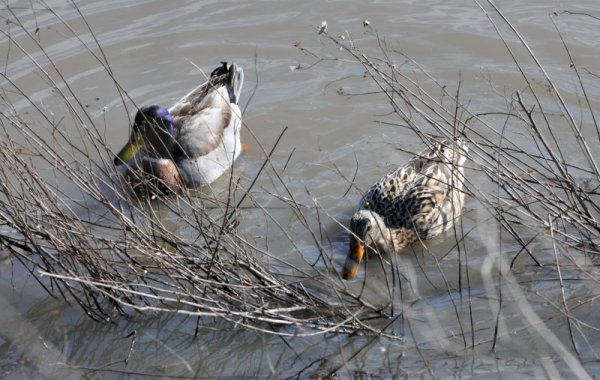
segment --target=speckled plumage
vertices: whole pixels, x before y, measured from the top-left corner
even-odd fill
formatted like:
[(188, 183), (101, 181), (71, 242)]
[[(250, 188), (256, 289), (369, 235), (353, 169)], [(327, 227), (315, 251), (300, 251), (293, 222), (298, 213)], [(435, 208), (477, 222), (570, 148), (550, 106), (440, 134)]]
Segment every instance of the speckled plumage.
[(215, 180), (230, 168), (242, 149), (240, 140), (241, 114), (238, 103), (243, 83), (243, 70), (234, 63), (230, 65), (224, 62), (211, 73), (209, 80), (190, 92), (168, 109), (154, 105), (141, 108), (136, 115), (129, 143), (121, 151), (115, 161), (117, 165), (127, 163), (126, 174), (136, 182), (136, 187), (141, 189), (146, 184), (158, 185), (158, 189), (167, 192), (176, 192), (186, 188), (193, 188), (209, 184)]
[(390, 252), (399, 252), (414, 241), (429, 239), (451, 228), (456, 218), (460, 216), (464, 201), (463, 185), (464, 179), (464, 164), (468, 149), (462, 140), (444, 140), (417, 155), (406, 164), (387, 175), (371, 187), (363, 197), (350, 223), (351, 238), (349, 255), (342, 273), (343, 278), (351, 278), (355, 275), (363, 253), (357, 254), (360, 244)]

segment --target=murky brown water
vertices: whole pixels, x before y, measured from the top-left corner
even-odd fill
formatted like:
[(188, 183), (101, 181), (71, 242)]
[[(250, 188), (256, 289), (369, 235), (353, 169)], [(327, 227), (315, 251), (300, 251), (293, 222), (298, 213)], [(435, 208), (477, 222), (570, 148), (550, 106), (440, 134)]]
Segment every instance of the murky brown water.
[[(231, 1), (151, 1), (131, 0), (115, 2), (81, 1), (77, 3), (102, 48), (117, 81), (135, 104), (168, 104), (199, 82), (197, 65), (207, 73), (221, 60), (235, 61), (247, 70), (243, 107), (255, 87), (255, 93), (244, 114), (243, 140), (251, 147), (240, 159), (238, 171), (241, 178), (253, 178), (264, 160), (258, 143), (268, 147), (288, 128), (272, 160), (282, 166), (294, 151), (283, 175), (298, 202), (311, 205), (315, 199), (330, 216), (326, 223), (334, 259), (339, 266), (345, 254), (343, 234), (331, 219), (347, 222), (361, 194), (356, 188), (343, 197), (348, 185), (339, 172), (350, 179), (358, 166), (357, 188), (364, 189), (410, 155), (396, 150), (420, 151), (423, 144), (405, 129), (380, 123), (390, 109), (382, 95), (340, 96), (337, 89), (358, 93), (374, 90), (370, 82), (360, 78), (364, 70), (358, 65), (341, 61), (324, 61), (306, 70), (294, 70), (300, 64), (306, 68), (316, 61), (293, 47), (295, 43), (329, 57), (337, 53), (316, 34), (323, 19), (333, 35), (349, 33), (357, 43), (374, 52), (373, 35), (364, 31), (364, 19), (393, 46), (417, 61), (429, 75), (453, 89), (461, 79), (461, 97), (477, 109), (502, 110), (501, 96), (522, 89), (523, 83), (486, 15), (472, 0), (436, 0), (375, 2), (343, 1), (316, 2), (274, 1), (243, 3)], [(492, 262), (500, 254), (514, 254), (519, 249), (474, 202), (469, 202), (463, 222), (463, 230), (471, 230), (465, 242), (469, 252), (470, 294), (447, 290), (446, 282), (457, 287), (460, 267), (456, 259), (445, 259), (443, 277), (435, 261), (452, 247), (440, 238), (427, 245), (434, 254), (394, 259), (402, 269), (415, 302), (407, 313), (411, 323), (398, 326), (398, 333), (407, 336), (403, 342), (367, 337), (326, 337), (284, 339), (236, 329), (221, 322), (201, 328), (198, 337), (193, 337), (194, 321), (163, 320), (148, 313), (107, 326), (89, 321), (79, 309), (50, 298), (18, 265), (5, 270), (2, 275), (0, 368), (7, 374), (44, 377), (95, 376), (93, 369), (103, 369), (102, 376), (119, 377), (126, 372), (159, 376), (307, 376), (341, 366), (340, 376), (367, 374), (377, 377), (412, 376), (465, 377), (544, 377), (558, 374), (572, 376), (582, 363), (589, 372), (598, 374), (597, 331), (583, 333), (590, 341), (577, 365), (552, 345), (560, 341), (573, 356), (561, 311), (534, 295), (557, 296), (556, 282), (544, 289), (544, 282), (531, 282), (555, 274), (529, 268), (525, 258), (516, 274), (525, 294), (507, 286), (502, 312), (503, 333), (494, 353), (490, 347), (499, 306), (486, 282)], [(600, 4), (595, 0), (581, 0), (572, 5), (562, 1), (498, 1), (497, 5), (525, 37), (549, 73), (560, 84), (568, 103), (577, 106), (579, 91), (552, 21), (556, 22), (579, 66), (592, 73), (599, 73), (600, 20), (567, 14), (552, 18), (552, 11), (583, 11), (600, 17)], [(80, 101), (84, 102), (114, 151), (119, 149), (128, 136), (128, 114), (112, 83), (97, 63), (48, 11), (30, 1), (10, 1), (10, 6), (38, 36)], [(37, 103), (61, 116), (62, 103), (50, 92), (30, 61), (0, 35), (1, 70)], [(95, 46), (79, 15), (64, 1), (49, 1), (49, 5), (77, 31), (85, 43)], [(319, 254), (297, 219), (289, 218), (286, 227), (297, 239), (297, 247), (309, 262)], [(264, 239), (264, 223), (254, 220), (249, 210), (240, 231)], [(371, 265), (366, 297), (382, 297), (377, 265)], [(594, 294), (592, 283), (571, 283), (571, 295)], [(272, 240), (273, 252), (290, 252), (290, 260), (301, 261), (285, 241)], [(585, 89), (595, 105), (600, 99), (600, 88), (597, 81)], [(285, 221), (289, 209), (273, 206), (274, 218)], [(119, 364), (128, 356), (132, 339), (125, 337), (135, 330), (137, 338), (127, 365)], [(579, 307), (578, 316), (598, 312), (593, 303)], [(489, 187), (484, 178), (472, 173), (471, 183), (481, 188)], [(468, 318), (473, 318), (475, 333), (461, 334)], [(463, 350), (460, 334), (475, 342), (475, 348)], [(46, 58), (39, 54), (34, 57), (43, 68), (50, 69)], [(15, 107), (26, 111), (29, 102), (15, 98)], [(538, 252), (548, 251), (550, 244), (539, 243)], [(588, 121), (591, 116), (582, 112), (574, 118)], [(215, 183), (215, 188), (226, 187), (226, 180)], [(14, 32), (9, 24), (1, 26), (7, 33)], [(269, 186), (267, 177), (256, 187)], [(360, 282), (349, 285), (360, 289)], [(556, 340), (546, 338), (554, 332)]]

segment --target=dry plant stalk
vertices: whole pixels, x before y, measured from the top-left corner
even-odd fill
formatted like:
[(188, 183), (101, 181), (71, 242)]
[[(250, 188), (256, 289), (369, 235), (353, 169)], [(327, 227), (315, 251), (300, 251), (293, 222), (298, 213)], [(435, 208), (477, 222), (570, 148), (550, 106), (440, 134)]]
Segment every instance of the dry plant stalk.
[[(451, 137), (460, 136), (469, 146), (471, 160), (465, 186), (474, 208), (484, 207), (521, 249), (511, 258), (500, 257), (497, 281), (518, 284), (512, 272), (517, 259), (524, 254), (533, 265), (550, 267), (558, 275), (557, 286), (560, 291), (562, 305), (554, 305), (565, 317), (571, 348), (560, 342), (551, 330), (545, 326), (543, 317), (536, 314), (526, 302), (521, 303), (525, 319), (565, 361), (574, 373), (585, 375), (577, 342), (578, 335), (590, 351), (595, 352), (593, 344), (585, 338), (585, 330), (597, 331), (598, 327), (577, 318), (573, 312), (582, 303), (595, 302), (595, 297), (591, 296), (585, 301), (569, 300), (564, 289), (561, 268), (566, 260), (571, 265), (569, 269), (596, 283), (599, 279), (592, 266), (581, 266), (577, 256), (596, 262), (600, 243), (600, 174), (597, 163), (597, 148), (600, 144), (600, 129), (597, 123), (592, 99), (588, 98), (582, 74), (563, 39), (560, 29), (555, 25), (581, 94), (578, 105), (584, 108), (576, 111), (565, 101), (559, 85), (547, 72), (525, 40), (492, 1), (487, 1), (487, 7), (481, 7), (509, 53), (526, 87), (505, 98), (506, 111), (476, 112), (460, 98), (460, 85), (454, 93), (431, 76), (414, 61), (377, 34), (372, 25), (365, 26), (365, 33), (361, 35), (361, 48), (348, 31), (337, 37), (329, 30), (320, 30), (319, 35), (324, 46), (322, 50), (309, 49), (299, 43), (295, 46), (313, 62), (309, 66), (296, 68), (314, 70), (316, 66), (342, 62), (359, 63), (364, 70), (364, 76), (375, 84), (376, 90), (363, 93), (348, 93), (341, 87), (337, 93), (346, 96), (370, 96), (377, 92), (388, 101), (393, 110), (393, 122), (386, 119), (379, 122), (394, 125), (418, 136), (425, 145), (430, 145), (431, 136)], [(540, 237), (552, 241), (555, 257), (540, 257), (529, 245)], [(459, 322), (464, 349), (475, 346), (474, 319), (467, 317), (471, 335), (470, 343), (463, 323)], [(496, 345), (503, 295), (489, 294), (499, 300), (494, 336), (489, 342), (493, 349)], [(491, 186), (473, 186), (470, 177), (486, 177)], [(461, 233), (457, 233), (457, 248), (466, 250)], [(470, 293), (471, 289), (468, 277), (460, 288)], [(390, 293), (399, 285), (394, 278), (388, 289)], [(462, 316), (455, 304), (457, 320), (461, 321)], [(578, 121), (574, 114), (587, 116)], [(516, 298), (525, 298), (523, 291)], [(372, 49), (372, 40), (378, 46)]]
[[(282, 192), (266, 194), (284, 202), (323, 253), (321, 238), (327, 212), (316, 205), (314, 210), (297, 202), (271, 158), (278, 145), (263, 149), (265, 159), (256, 177), (238, 182), (232, 174), (226, 196), (187, 193), (158, 200), (132, 199), (112, 165), (112, 154), (104, 139), (103, 131), (61, 74), (61, 69), (22, 20), (8, 8), (12, 30), (2, 32), (15, 49), (37, 66), (37, 71), (62, 101), (76, 133), (64, 131), (62, 123), (19, 88), (19, 84), (4, 73), (5, 89), (1, 95), (5, 109), (0, 116), (2, 131), (0, 155), (0, 243), (34, 275), (49, 292), (75, 301), (93, 318), (106, 321), (131, 310), (216, 318), (271, 334), (302, 335), (363, 331), (396, 339), (387, 329), (399, 318), (392, 305), (372, 305), (349, 289), (331, 273), (331, 259), (325, 256), (307, 270), (280, 258), (277, 253), (256, 245), (236, 229), (239, 209), (250, 206), (262, 212), (266, 220), (278, 224), (251, 191), (258, 177), (268, 171)], [(431, 136), (461, 136), (471, 149), (471, 170), (485, 174), (498, 190), (491, 195), (466, 183), (468, 194), (487, 209), (535, 262), (539, 261), (515, 226), (551, 232), (564, 245), (596, 254), (600, 234), (598, 196), (600, 175), (589, 147), (600, 144), (600, 132), (593, 119), (598, 138), (583, 135), (550, 76), (544, 75), (553, 98), (562, 110), (561, 116), (581, 148), (581, 157), (567, 157), (562, 151), (537, 89), (531, 85), (507, 100), (507, 112), (493, 115), (472, 112), (455, 93), (417, 69), (453, 106), (441, 102), (394, 62), (400, 60), (419, 66), (374, 34), (379, 51), (371, 56), (357, 46), (350, 36), (339, 39), (323, 28), (319, 35), (338, 55), (314, 53), (300, 45), (296, 46), (315, 61), (312, 68), (324, 61), (344, 59), (360, 63), (391, 106), (399, 127), (407, 127), (429, 145)], [(114, 77), (96, 39), (92, 46), (80, 39), (81, 46), (96, 59), (126, 106), (130, 98)], [(511, 127), (528, 133), (538, 150), (532, 151), (509, 138)], [(34, 111), (36, 122), (23, 119), (14, 104), (24, 99)], [(370, 318), (393, 317), (384, 327), (371, 327)], [(387, 290), (393, 296), (401, 278), (393, 276)], [(37, 60), (40, 54), (53, 68), (48, 72)], [(177, 232), (165, 217), (165, 213), (177, 219)], [(99, 211), (80, 212), (92, 202)], [(75, 37), (79, 36), (65, 21), (60, 22)], [(495, 120), (505, 120), (503, 128), (496, 127)], [(286, 331), (285, 326), (311, 329)], [(293, 247), (294, 237), (283, 234)], [(316, 217), (319, 231), (312, 227)], [(470, 345), (463, 333), (464, 347)], [(35, 47), (26, 48), (23, 39)], [(458, 247), (463, 237), (456, 237)]]
[[(286, 129), (272, 147), (263, 149), (264, 161), (255, 178), (239, 180), (232, 168), (225, 194), (191, 192), (163, 197), (147, 197), (160, 189), (140, 196), (131, 191), (111, 161), (114, 156), (104, 137), (106, 126), (101, 125), (103, 109), (94, 113), (79, 97), (37, 35), (29, 26), (27, 16), (6, 7), (10, 28), (0, 32), (10, 43), (13, 55), (28, 62), (58, 100), (64, 114), (31, 98), (8, 73), (1, 74), (4, 84), (0, 97), (4, 109), (0, 115), (0, 245), (16, 260), (22, 263), (49, 293), (77, 303), (92, 319), (111, 322), (117, 315), (133, 311), (197, 317), (200, 324), (204, 318), (219, 318), (241, 326), (273, 334), (297, 336), (363, 330), (378, 334), (382, 332), (363, 322), (373, 317), (385, 315), (381, 306), (374, 306), (348, 294), (342, 282), (328, 271), (304, 267), (289, 262), (238, 232), (239, 212), (242, 208), (258, 209), (270, 223), (278, 224), (251, 191), (258, 178), (268, 171), (282, 189), (283, 195), (274, 192), (265, 194), (283, 201), (321, 247), (319, 233), (311, 230), (307, 208), (297, 202), (271, 159)], [(81, 48), (95, 60), (112, 83), (126, 110), (132, 100), (117, 81), (98, 41), (80, 13), (91, 39), (84, 39), (50, 7), (35, 11), (53, 14), (61, 26), (79, 42)], [(286, 235), (291, 247), (295, 244), (292, 236)], [(301, 333), (299, 327), (310, 328)], [(74, 3), (73, 11), (80, 12)]]
[[(475, 113), (459, 98), (460, 88), (454, 94), (420, 68), (417, 63), (387, 43), (383, 37), (374, 34), (380, 53), (372, 56), (356, 45), (349, 34), (336, 37), (323, 30), (319, 35), (343, 52), (344, 57), (320, 54), (305, 48), (300, 44), (296, 45), (303, 53), (317, 59), (309, 68), (326, 61), (339, 61), (350, 57), (365, 68), (365, 75), (375, 83), (379, 93), (386, 97), (399, 120), (395, 122), (397, 126), (413, 132), (427, 145), (431, 144), (431, 136), (451, 137), (459, 135), (473, 148), (471, 169), (485, 174), (498, 188), (497, 194), (479, 192), (471, 186), (470, 194), (489, 209), (515, 239), (520, 240), (512, 225), (521, 224), (550, 231), (563, 236), (563, 242), (574, 248), (596, 254), (600, 236), (600, 204), (597, 197), (600, 193), (600, 173), (592, 151), (600, 142), (600, 131), (577, 66), (572, 59), (571, 66), (579, 81), (584, 97), (582, 104), (587, 105), (593, 124), (590, 129), (594, 134), (584, 135), (582, 126), (574, 119), (573, 112), (565, 102), (558, 88), (521, 37), (520, 41), (539, 70), (547, 87), (539, 89), (521, 66), (525, 65), (512, 56), (528, 87), (507, 99), (507, 112)], [(577, 144), (579, 155), (567, 154), (563, 152), (565, 144), (556, 136), (557, 128), (569, 127), (573, 143)], [(536, 147), (533, 151), (511, 138), (516, 132), (526, 135), (527, 144)], [(437, 89), (445, 101), (450, 100), (451, 107), (444, 105), (428, 87)], [(559, 109), (546, 110), (549, 95)], [(512, 49), (497, 26), (493, 24), (510, 52)], [(518, 33), (502, 15), (499, 10), (495, 9), (513, 33)], [(411, 77), (410, 72), (420, 75), (426, 79), (419, 81)], [(340, 88), (340, 95), (354, 96), (363, 94), (347, 94)], [(502, 121), (501, 128), (493, 123)], [(396, 62), (404, 62), (408, 68)], [(554, 122), (558, 118), (561, 124)], [(561, 112), (557, 115), (550, 112)]]

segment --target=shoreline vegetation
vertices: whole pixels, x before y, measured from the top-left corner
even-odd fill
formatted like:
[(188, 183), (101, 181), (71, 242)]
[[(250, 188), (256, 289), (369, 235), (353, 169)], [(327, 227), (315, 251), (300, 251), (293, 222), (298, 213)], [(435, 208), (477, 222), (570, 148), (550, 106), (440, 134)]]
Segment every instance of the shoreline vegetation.
[[(277, 151), (286, 134), (285, 127), (272, 145), (263, 145), (245, 124), (244, 134), (261, 148), (260, 170), (251, 178), (239, 178), (234, 169), (219, 184), (219, 191), (190, 192), (161, 198), (135, 198), (112, 163), (114, 154), (106, 142), (101, 109), (91, 109), (68, 83), (29, 16), (7, 7), (7, 26), (0, 32), (14, 54), (35, 67), (35, 72), (60, 102), (64, 115), (42, 104), (20, 85), (20, 77), (11, 75), (11, 63), (0, 75), (2, 81), (0, 131), (0, 244), (15, 265), (23, 265), (47, 293), (79, 305), (90, 318), (108, 323), (133, 312), (195, 317), (199, 326), (208, 318), (222, 319), (235, 326), (284, 337), (312, 336), (322, 334), (365, 335), (402, 341), (412, 332), (409, 322), (401, 335), (397, 328), (410, 320), (413, 297), (404, 298), (406, 275), (392, 268), (397, 261), (393, 256), (371, 262), (383, 266), (386, 301), (374, 302), (363, 296), (369, 277), (348, 284), (337, 275), (342, 263), (333, 259), (331, 244), (323, 236), (344, 236), (347, 227), (318, 205), (298, 202), (283, 173), (288, 163), (274, 162), (275, 152), (291, 157), (293, 153)], [(462, 308), (470, 309), (471, 289), (467, 236), (475, 229), (465, 229), (460, 222), (445, 237), (460, 269), (457, 288), (446, 281), (446, 293), (454, 306), (459, 328), (451, 338), (442, 326), (433, 326), (446, 340), (456, 342), (455, 352), (464, 352), (482, 345), (493, 351), (505, 332), (501, 322), (504, 298), (523, 298), (521, 319), (560, 355), (574, 375), (586, 374), (581, 351), (594, 351), (594, 343), (585, 338), (587, 331), (599, 329), (576, 309), (596, 303), (594, 295), (574, 302), (569, 297), (567, 282), (576, 279), (598, 282), (597, 264), (600, 240), (600, 172), (597, 161), (600, 131), (596, 118), (596, 99), (591, 99), (585, 89), (598, 83), (598, 75), (578, 66), (556, 24), (557, 44), (570, 62), (569, 71), (578, 87), (577, 110), (561, 94), (561, 84), (554, 81), (515, 26), (489, 1), (480, 5), (521, 75), (522, 89), (504, 95), (504, 111), (472, 109), (468, 94), (461, 93), (461, 83), (450, 89), (384, 37), (368, 22), (363, 23), (359, 42), (347, 30), (338, 35), (323, 23), (316, 32), (322, 45), (316, 48), (295, 45), (305, 62), (294, 70), (318, 70), (323, 64), (361, 66), (366, 92), (347, 90), (339, 77), (340, 97), (376, 96), (389, 105), (390, 114), (378, 121), (399, 127), (421, 140), (418, 150), (441, 138), (461, 137), (469, 148), (465, 188), (470, 209), (482, 210), (500, 229), (501, 238), (520, 248), (505, 254), (501, 241), (483, 262), (480, 275), (495, 318), (492, 335), (476, 342), (477, 321)], [(548, 270), (558, 297), (548, 301), (563, 318), (569, 337), (560, 341), (537, 313), (525, 303), (530, 296), (515, 275), (521, 264)], [(83, 37), (51, 8), (36, 10), (53, 16), (106, 75), (129, 115), (137, 108), (127, 91), (118, 83), (101, 46), (82, 13), (73, 5), (88, 30)], [(291, 260), (237, 229), (250, 208), (286, 241), (297, 259)], [(304, 258), (303, 249), (261, 201), (267, 200), (287, 208), (310, 241), (317, 260)], [(352, 176), (340, 174), (341, 190), (355, 188), (358, 166)], [(257, 195), (255, 185), (267, 175), (274, 187)], [(553, 249), (540, 253), (535, 247), (541, 240)], [(471, 179), (484, 177), (490, 186), (475, 186)], [(590, 17), (562, 11), (552, 17)], [(251, 106), (253, 93), (243, 94)], [(442, 267), (443, 257), (434, 259)]]

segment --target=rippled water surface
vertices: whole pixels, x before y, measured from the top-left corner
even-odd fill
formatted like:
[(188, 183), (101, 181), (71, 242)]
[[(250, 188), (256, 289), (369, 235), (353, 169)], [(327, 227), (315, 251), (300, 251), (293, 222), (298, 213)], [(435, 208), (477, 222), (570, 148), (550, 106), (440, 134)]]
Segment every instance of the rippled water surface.
[[(389, 102), (368, 79), (363, 79), (364, 68), (343, 55), (317, 32), (324, 19), (332, 35), (346, 35), (369, 53), (378, 53), (375, 32), (385, 39), (387, 45), (411, 58), (429, 75), (455, 93), (460, 82), (460, 98), (476, 109), (491, 113), (505, 108), (502, 99), (525, 87), (512, 59), (484, 11), (473, 0), (362, 1), (158, 1), (125, 0), (121, 1), (75, 1), (87, 24), (68, 1), (48, 1), (52, 14), (35, 1), (9, 1), (1, 5), (3, 20), (18, 16), (42, 44), (115, 152), (125, 143), (134, 106), (154, 103), (168, 105), (194, 87), (221, 61), (236, 61), (247, 73), (241, 104), (245, 108), (242, 138), (250, 147), (240, 159), (235, 174), (243, 180), (254, 178), (265, 158), (261, 146), (268, 150), (287, 128), (272, 158), (297, 201), (310, 206), (316, 203), (329, 213), (325, 225), (334, 264), (339, 268), (345, 257), (346, 236), (333, 219), (347, 224), (362, 190), (424, 147), (415, 134), (400, 126), (380, 122), (391, 121)], [(549, 289), (539, 279), (554, 279), (556, 273), (535, 268), (524, 258), (515, 273), (528, 293), (508, 295), (502, 310), (502, 326), (516, 326), (492, 351), (493, 327), (498, 314), (498, 302), (487, 293), (485, 271), (490, 255), (515, 254), (521, 247), (499, 231), (499, 225), (476, 203), (468, 200), (462, 228), (470, 234), (464, 239), (469, 250), (470, 292), (450, 291), (466, 281), (452, 244), (440, 237), (427, 245), (435, 255), (413, 255), (392, 260), (405, 271), (411, 302), (410, 325), (398, 323), (397, 333), (406, 336), (402, 341), (356, 336), (321, 336), (286, 339), (244, 330), (220, 321), (201, 327), (194, 338), (195, 321), (157, 318), (153, 313), (135, 314), (114, 324), (93, 323), (77, 307), (49, 297), (29, 274), (16, 264), (5, 267), (2, 277), (0, 369), (11, 376), (95, 376), (93, 369), (108, 377), (120, 377), (128, 373), (159, 376), (311, 377), (337, 369), (340, 376), (363, 375), (377, 377), (523, 377), (572, 376), (581, 368), (552, 346), (555, 341), (539, 338), (553, 332), (573, 356), (566, 323), (559, 309), (547, 297), (559, 295), (555, 281)], [(576, 107), (582, 96), (557, 31), (558, 29), (585, 75), (599, 75), (600, 20), (561, 11), (583, 12), (600, 17), (600, 4), (596, 1), (497, 0), (497, 6), (525, 38), (549, 74), (560, 86), (567, 103)], [(12, 35), (12, 42), (0, 35), (1, 82), (6, 92), (8, 77), (35, 103), (53, 111), (58, 120), (67, 112), (37, 70), (54, 70), (42, 53), (24, 57), (16, 43), (33, 52), (35, 48), (24, 32), (4, 21), (1, 29)], [(311, 262), (320, 254), (298, 219), (286, 216), (290, 211), (271, 199), (265, 205), (295, 238), (296, 249), (276, 236), (265, 236), (265, 221), (248, 210), (239, 229), (255, 239), (272, 239), (270, 248), (294, 261), (298, 250)], [(117, 82), (123, 90), (125, 102), (94, 57), (86, 51), (56, 15), (60, 16), (99, 57), (104, 55)], [(370, 265), (366, 295), (372, 300), (386, 297), (379, 265)], [(598, 374), (598, 356), (586, 347), (600, 349), (597, 343), (586, 346), (579, 363), (591, 374)], [(472, 347), (463, 350), (461, 325), (467, 317), (475, 320)], [(492, 190), (473, 162), (466, 175), (475, 187)], [(9, 92), (16, 109), (35, 122), (29, 101)], [(592, 286), (584, 281), (568, 283), (570, 295), (596, 294)], [(398, 56), (398, 64), (427, 85), (417, 66)], [(598, 80), (585, 88), (594, 108), (600, 100)], [(598, 314), (594, 304), (580, 306), (578, 315)], [(522, 316), (527, 308), (535, 310), (544, 323)], [(551, 243), (542, 241), (533, 250), (550, 253)], [(299, 50), (299, 45), (328, 59), (322, 61)], [(273, 178), (262, 177), (256, 188), (268, 188)], [(442, 262), (444, 275), (435, 269), (446, 251), (454, 252)], [(226, 189), (228, 177), (214, 183), (216, 191)], [(589, 122), (591, 115), (582, 111), (573, 117)], [(597, 330), (581, 334), (597, 341)], [(515, 42), (517, 38), (503, 27), (507, 40)], [(517, 58), (527, 56), (522, 47), (514, 52)], [(354, 187), (346, 179), (356, 174)], [(137, 332), (134, 345), (128, 335)], [(65, 194), (78, 193), (67, 186)], [(361, 289), (361, 281), (349, 285)]]

